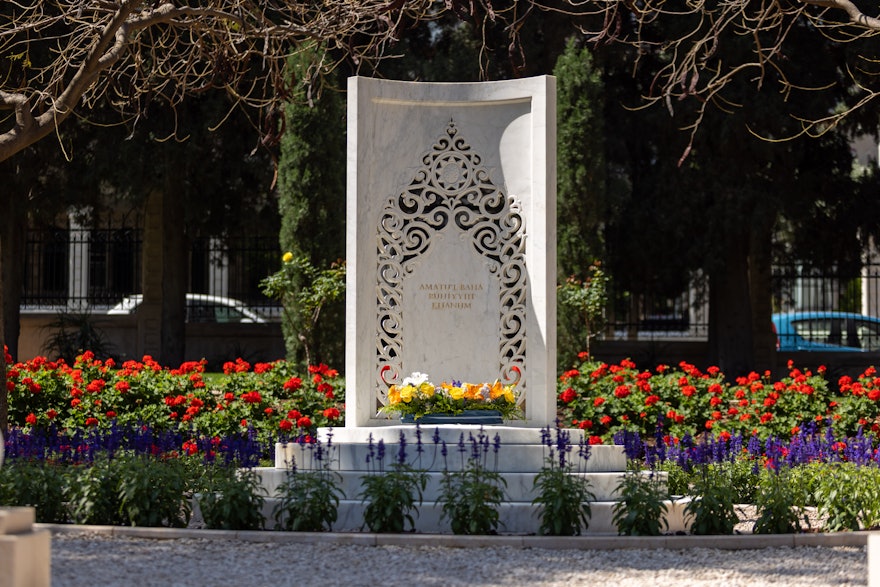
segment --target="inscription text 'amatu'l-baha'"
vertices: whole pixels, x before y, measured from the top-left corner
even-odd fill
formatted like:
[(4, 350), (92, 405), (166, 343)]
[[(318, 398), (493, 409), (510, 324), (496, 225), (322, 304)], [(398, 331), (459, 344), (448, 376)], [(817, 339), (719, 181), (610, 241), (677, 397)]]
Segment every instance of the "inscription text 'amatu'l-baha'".
[(419, 289), (426, 292), (426, 297), (431, 303), (431, 310), (470, 310), (474, 308), (474, 301), (485, 289), (482, 283), (422, 283)]

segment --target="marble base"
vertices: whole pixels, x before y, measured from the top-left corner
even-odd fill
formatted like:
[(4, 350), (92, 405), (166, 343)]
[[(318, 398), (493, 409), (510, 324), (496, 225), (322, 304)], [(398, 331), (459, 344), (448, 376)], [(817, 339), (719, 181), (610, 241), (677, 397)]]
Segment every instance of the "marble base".
[(13, 508), (0, 508), (0, 587), (49, 587), (51, 580), (51, 533), (47, 530), (34, 531), (35, 512), (33, 508), (17, 507)]
[[(536, 496), (534, 485), (535, 477), (545, 465), (551, 450), (545, 444), (545, 433), (538, 429), (513, 426), (481, 426), (461, 424), (443, 424), (426, 426), (402, 425), (371, 427), (323, 428), (318, 430), (320, 445), (276, 444), (275, 467), (256, 469), (267, 498), (263, 512), (267, 527), (272, 527), (277, 490), (291, 467), (301, 470), (315, 470), (326, 466), (337, 475), (343, 495), (334, 531), (360, 531), (363, 524), (362, 480), (365, 476), (392, 467), (403, 447), (406, 462), (416, 468), (427, 472), (428, 481), (416, 519), (415, 531), (429, 533), (450, 533), (448, 521), (442, 519), (441, 486), (444, 470), (457, 471), (465, 467), (473, 445), (487, 446), (481, 453), (488, 468), (499, 472), (505, 480), (505, 500), (500, 509), (501, 532), (515, 534), (536, 534), (540, 524), (540, 508), (531, 503)], [(567, 460), (573, 464), (573, 474), (586, 478), (595, 497), (588, 534), (618, 534), (612, 520), (613, 508), (619, 498), (617, 488), (626, 471), (627, 460), (622, 446), (600, 445), (589, 447), (588, 456), (578, 455), (578, 445), (584, 438), (582, 430), (565, 430), (573, 445)], [(668, 532), (686, 532), (689, 526), (684, 517), (685, 501), (668, 502)], [(380, 440), (384, 445), (385, 457), (382, 467), (374, 461)], [(660, 473), (660, 483), (665, 482), (665, 474)], [(552, 430), (550, 439), (555, 439), (557, 432)], [(496, 436), (498, 449), (495, 453)]]

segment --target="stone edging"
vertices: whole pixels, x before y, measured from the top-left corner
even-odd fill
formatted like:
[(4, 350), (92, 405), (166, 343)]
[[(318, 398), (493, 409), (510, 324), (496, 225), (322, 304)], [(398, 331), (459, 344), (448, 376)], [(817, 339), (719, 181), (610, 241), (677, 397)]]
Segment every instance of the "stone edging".
[(560, 550), (669, 549), (709, 548), (729, 550), (744, 550), (779, 547), (863, 547), (867, 545), (869, 536), (876, 533), (869, 531), (763, 535), (750, 534), (713, 536), (678, 535), (649, 537), (632, 537), (613, 535), (598, 535), (567, 537), (508, 535), (489, 536), (485, 535), (417, 534), (381, 534), (354, 532), (326, 532), (320, 533), (265, 531), (232, 531), (201, 529), (186, 529), (58, 524), (34, 524), (34, 529), (48, 529), (54, 534), (95, 534), (114, 537), (146, 538), (159, 540), (180, 539), (231, 540), (254, 542), (291, 543), (299, 542), (369, 546), (424, 546), (473, 548), (478, 547), (534, 548)]

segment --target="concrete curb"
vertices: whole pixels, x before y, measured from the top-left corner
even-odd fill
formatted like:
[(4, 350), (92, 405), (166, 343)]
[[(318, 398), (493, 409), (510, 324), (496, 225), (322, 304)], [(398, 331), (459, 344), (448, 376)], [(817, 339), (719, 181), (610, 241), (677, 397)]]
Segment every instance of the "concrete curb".
[(662, 549), (681, 550), (700, 548), (731, 550), (748, 550), (784, 547), (865, 547), (868, 543), (868, 537), (877, 533), (870, 531), (765, 535), (750, 534), (713, 536), (676, 535), (651, 537), (632, 537), (613, 535), (598, 535), (567, 537), (523, 535), (472, 536), (464, 535), (407, 533), (399, 534), (378, 534), (363, 532), (327, 532), (321, 533), (266, 531), (227, 531), (221, 530), (102, 526), (62, 524), (34, 524), (34, 528), (50, 530), (54, 534), (98, 534), (106, 536), (157, 539), (155, 540), (193, 539), (280, 543), (316, 543), (370, 546), (430, 546), (455, 548), (496, 547), (568, 550)]

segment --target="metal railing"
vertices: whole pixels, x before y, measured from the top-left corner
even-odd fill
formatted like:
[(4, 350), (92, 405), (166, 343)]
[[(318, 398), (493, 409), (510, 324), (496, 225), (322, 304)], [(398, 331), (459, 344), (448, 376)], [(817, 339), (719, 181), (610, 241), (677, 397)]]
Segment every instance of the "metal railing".
[[(859, 272), (811, 269), (796, 263), (772, 266), (771, 289), (771, 301), (773, 312), (817, 311), (839, 311), (880, 317), (880, 263), (865, 262)], [(708, 283), (703, 279), (695, 279), (688, 290), (673, 298), (655, 296), (650, 294), (634, 295), (627, 292), (612, 292), (608, 324), (604, 338), (618, 340), (683, 339), (705, 339), (708, 335), (709, 308), (708, 299)]]
[[(141, 293), (141, 274), (142, 229), (132, 228), (66, 229), (27, 230), (21, 307), (26, 312), (88, 311), (102, 314), (132, 295)], [(269, 319), (280, 315), (279, 305), (260, 292), (259, 282), (277, 269), (280, 261), (277, 235), (240, 235), (222, 239), (201, 237), (193, 242), (188, 259), (189, 291), (237, 299)]]
[[(142, 232), (139, 228), (116, 228), (76, 229), (57, 228), (27, 231), (22, 302), (22, 311), (86, 310), (96, 313), (105, 312), (127, 297), (141, 292), (141, 264)], [(259, 282), (279, 268), (279, 249), (276, 235), (238, 235), (223, 239), (202, 238), (194, 240), (188, 260), (189, 291), (237, 299), (266, 317), (280, 317), (279, 305), (261, 293)], [(708, 285), (706, 279), (694, 279), (689, 289), (672, 298), (648, 294), (634, 295), (628, 292), (611, 292), (605, 338), (623, 340), (678, 339), (705, 339), (708, 334)], [(797, 263), (772, 267), (771, 292), (773, 312), (804, 310), (835, 310), (880, 316), (880, 263), (868, 262), (858, 274), (807, 269)]]

